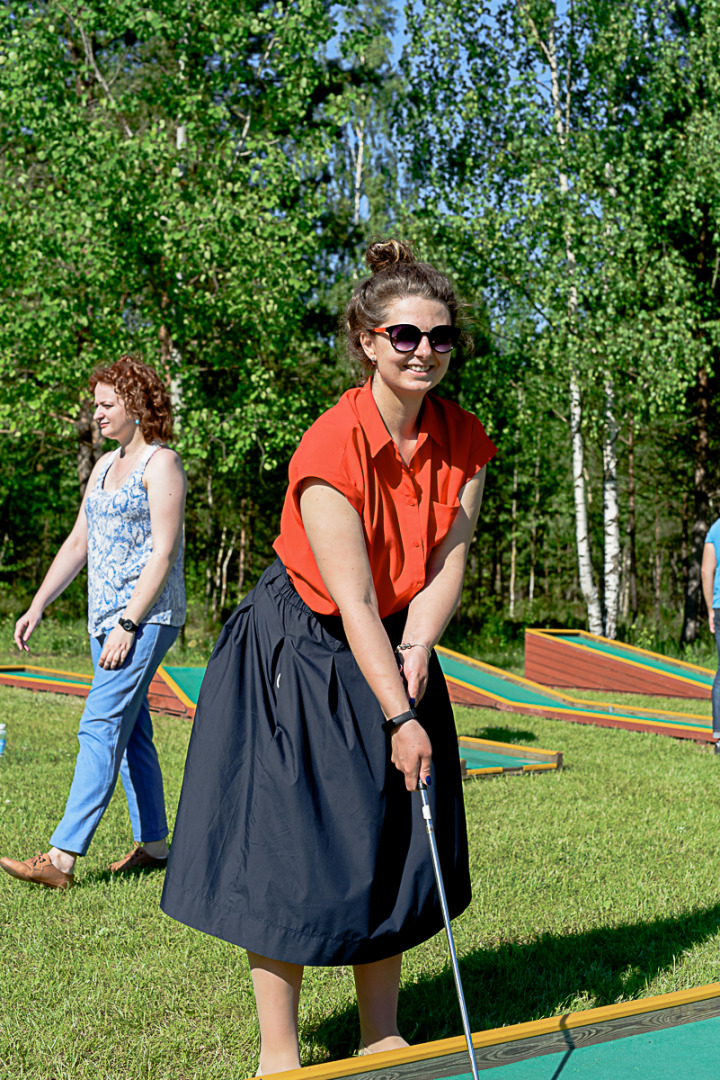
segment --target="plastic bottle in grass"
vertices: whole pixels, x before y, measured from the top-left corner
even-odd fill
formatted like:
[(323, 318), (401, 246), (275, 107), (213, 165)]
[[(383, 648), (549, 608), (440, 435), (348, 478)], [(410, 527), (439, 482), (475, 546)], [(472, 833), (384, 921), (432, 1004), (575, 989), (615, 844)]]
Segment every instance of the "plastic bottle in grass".
[(6, 725), (0, 722), (0, 756), (2, 756), (4, 752), (6, 743)]

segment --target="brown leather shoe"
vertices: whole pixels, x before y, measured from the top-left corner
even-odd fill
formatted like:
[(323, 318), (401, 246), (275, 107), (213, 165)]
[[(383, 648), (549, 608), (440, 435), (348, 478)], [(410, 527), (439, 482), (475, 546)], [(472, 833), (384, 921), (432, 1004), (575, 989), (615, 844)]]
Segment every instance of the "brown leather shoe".
[(39, 854), (24, 861), (15, 860), (6, 857), (0, 858), (0, 868), (11, 876), (27, 882), (40, 884), (50, 888), (66, 889), (74, 884), (74, 874), (61, 871), (52, 864), (49, 854)]
[(154, 857), (148, 854), (144, 847), (140, 846), (135, 848), (109, 867), (110, 871), (114, 873), (143, 869), (159, 869), (167, 866), (167, 857), (160, 859)]

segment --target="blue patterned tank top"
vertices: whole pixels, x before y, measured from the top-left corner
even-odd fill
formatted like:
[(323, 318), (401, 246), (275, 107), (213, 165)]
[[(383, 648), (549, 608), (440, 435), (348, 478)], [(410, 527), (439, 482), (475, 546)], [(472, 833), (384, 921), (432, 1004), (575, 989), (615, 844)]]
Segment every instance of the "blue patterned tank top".
[[(97, 637), (110, 631), (117, 623), (131, 597), (139, 577), (153, 550), (148, 495), (142, 481), (145, 468), (150, 458), (159, 447), (151, 444), (120, 489), (111, 492), (104, 489), (105, 476), (120, 450), (115, 451), (85, 503), (88, 532), (88, 631), (91, 637)], [(159, 598), (142, 621), (179, 627), (185, 622), (186, 604), (183, 570), (183, 537), (168, 579)]]

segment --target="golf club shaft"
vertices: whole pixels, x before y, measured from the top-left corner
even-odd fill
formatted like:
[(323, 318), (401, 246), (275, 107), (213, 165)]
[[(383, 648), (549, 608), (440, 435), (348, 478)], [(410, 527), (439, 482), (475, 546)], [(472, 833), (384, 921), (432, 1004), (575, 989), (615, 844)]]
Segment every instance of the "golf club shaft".
[(431, 813), (425, 784), (419, 780), (418, 787), (422, 803), (422, 811), (429, 842), (437, 886), (449, 948), (457, 994), (465, 1037), (467, 1044), (470, 1060), (473, 1080), (478, 1080), (478, 1075), (470, 1027), (451, 926), (450, 918), (443, 881)]

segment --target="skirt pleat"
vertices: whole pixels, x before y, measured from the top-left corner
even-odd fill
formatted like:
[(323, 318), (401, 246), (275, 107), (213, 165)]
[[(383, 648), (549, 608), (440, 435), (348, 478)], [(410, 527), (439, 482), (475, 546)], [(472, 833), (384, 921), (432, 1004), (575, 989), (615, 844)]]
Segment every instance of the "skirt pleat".
[[(207, 668), (198, 700), (161, 906), (168, 915), (190, 926), (270, 958), (306, 965), (369, 963), (389, 957), (430, 938), (443, 924), (419, 797), (406, 792), (403, 776), (391, 764), (389, 738), (381, 729), (382, 713), (343, 636), (340, 620), (315, 616), (298, 596), (279, 561), (269, 568), (224, 627)], [(450, 913), (457, 916), (470, 902), (467, 845), (456, 734), (447, 689), (436, 656), (432, 657), (427, 691), (417, 710), (433, 744), (433, 781), (429, 793)], [(393, 646), (399, 643), (407, 614), (402, 612), (384, 621)]]

